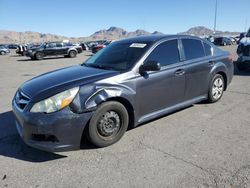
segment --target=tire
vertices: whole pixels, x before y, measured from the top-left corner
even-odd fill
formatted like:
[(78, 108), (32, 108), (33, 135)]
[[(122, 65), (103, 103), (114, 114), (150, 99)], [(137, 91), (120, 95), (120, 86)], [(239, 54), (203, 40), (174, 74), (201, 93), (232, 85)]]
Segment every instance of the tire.
[(69, 51), (69, 57), (71, 58), (75, 58), (77, 54), (77, 52), (73, 50)]
[(208, 98), (208, 102), (213, 103), (214, 103), (220, 100), (223, 94), (225, 86), (225, 82), (223, 76), (219, 74), (216, 74), (211, 81), (209, 87)]
[(88, 138), (91, 143), (98, 147), (105, 147), (113, 144), (119, 141), (126, 131), (128, 127), (129, 119), (128, 113), (126, 109), (121, 103), (113, 101), (109, 101), (111, 102), (106, 102), (101, 104), (97, 109), (90, 120), (88, 130)]
[(5, 55), (7, 53), (3, 51), (0, 52), (1, 55)]
[(35, 55), (35, 59), (39, 60), (43, 59), (43, 54), (41, 52), (37, 52)]
[(223, 46), (226, 46), (227, 45), (224, 41), (223, 44)]

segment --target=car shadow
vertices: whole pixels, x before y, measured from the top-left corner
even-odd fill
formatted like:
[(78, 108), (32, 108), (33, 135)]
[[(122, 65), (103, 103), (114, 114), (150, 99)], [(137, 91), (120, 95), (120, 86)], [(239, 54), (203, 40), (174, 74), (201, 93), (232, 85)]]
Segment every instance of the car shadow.
[(41, 60), (33, 60), (29, 58), (27, 59), (18, 59), (17, 61), (23, 62), (28, 61), (38, 62), (43, 61), (57, 59), (63, 59), (68, 57), (63, 57), (59, 56), (61, 57), (46, 57)]
[(250, 76), (250, 67), (246, 68), (245, 70), (239, 70), (236, 65), (237, 62), (234, 62), (234, 75), (243, 76)]
[(16, 129), (15, 126), (15, 119), (13, 114), (12, 111), (8, 111), (0, 114), (0, 155), (7, 157), (13, 158), (29, 162), (36, 162), (36, 163), (49, 161), (59, 159), (67, 157), (62, 155), (47, 152), (35, 149), (28, 146), (24, 143), (18, 134)]
[(10, 55), (10, 57), (23, 57), (20, 55)]
[[(175, 114), (176, 113), (186, 110), (194, 106), (195, 105), (190, 105), (185, 107), (174, 111), (160, 116), (147, 121), (140, 124), (135, 127), (128, 127), (128, 130), (126, 131), (130, 131), (134, 129), (138, 128), (142, 126), (150, 123), (164, 118), (169, 117)], [(199, 103), (194, 104), (197, 105), (201, 103)]]

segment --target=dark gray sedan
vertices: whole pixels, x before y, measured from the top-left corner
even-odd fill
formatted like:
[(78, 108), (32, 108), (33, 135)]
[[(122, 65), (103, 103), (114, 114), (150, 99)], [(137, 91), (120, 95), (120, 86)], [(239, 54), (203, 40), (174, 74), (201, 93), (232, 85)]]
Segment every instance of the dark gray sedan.
[(140, 124), (201, 101), (217, 102), (222, 96), (232, 79), (233, 75), (233, 66), (231, 54), (218, 48), (208, 41), (196, 37), (175, 35), (170, 36), (161, 35), (138, 37), (119, 41), (113, 43), (90, 58), (83, 64), (54, 71), (32, 79), (26, 82), (18, 89), (13, 100), (13, 109), (16, 119), (16, 127), (23, 140), (30, 146), (49, 151), (57, 151), (79, 149), (82, 138), (86, 136), (93, 144), (99, 147), (105, 147), (118, 141), (124, 134), (129, 127), (135, 127)]

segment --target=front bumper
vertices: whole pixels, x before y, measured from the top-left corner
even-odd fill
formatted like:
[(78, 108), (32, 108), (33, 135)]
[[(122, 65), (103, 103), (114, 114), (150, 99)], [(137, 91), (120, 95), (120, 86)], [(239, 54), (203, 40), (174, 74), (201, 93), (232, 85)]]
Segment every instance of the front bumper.
[(83, 131), (89, 120), (92, 115), (92, 112), (90, 112), (79, 114), (73, 113), (69, 108), (69, 107), (57, 112), (49, 114), (39, 113), (33, 113), (27, 112), (20, 110), (13, 99), (12, 106), (13, 110), (16, 120), (16, 126), (19, 134), (22, 138), (25, 143), (30, 146), (39, 149), (51, 152), (67, 151), (72, 150), (80, 149), (81, 140)]
[(28, 57), (34, 58), (34, 54), (31, 52), (27, 51), (24, 55)]

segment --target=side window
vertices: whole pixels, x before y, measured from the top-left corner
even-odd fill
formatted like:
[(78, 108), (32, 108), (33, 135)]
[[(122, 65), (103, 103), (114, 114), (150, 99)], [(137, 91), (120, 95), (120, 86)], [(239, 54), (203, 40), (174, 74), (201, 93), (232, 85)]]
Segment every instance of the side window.
[(205, 55), (205, 54), (202, 43), (200, 40), (190, 39), (182, 39), (183, 49), (184, 47), (185, 56), (186, 60), (188, 60), (204, 57)]
[(63, 46), (62, 43), (56, 43), (56, 47), (62, 47)]
[(56, 43), (51, 43), (47, 44), (48, 49), (49, 48), (53, 48), (56, 47)]
[(164, 66), (172, 64), (177, 63), (180, 61), (179, 58), (178, 41), (176, 40), (170, 40), (172, 41), (168, 41), (164, 42), (156, 47), (147, 58), (145, 62), (150, 61), (156, 61), (162, 65), (160, 66)]
[(203, 45), (204, 43), (204, 48), (206, 56), (211, 56), (212, 54), (212, 47), (208, 44), (204, 42)]

